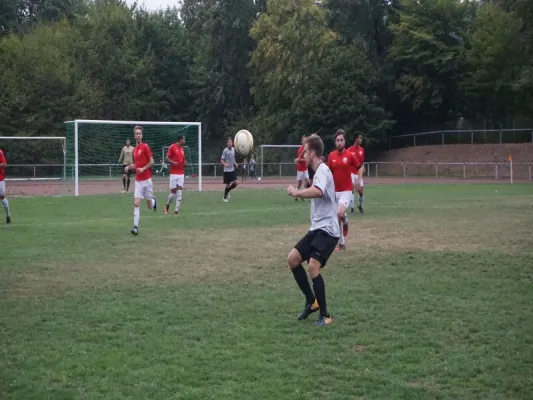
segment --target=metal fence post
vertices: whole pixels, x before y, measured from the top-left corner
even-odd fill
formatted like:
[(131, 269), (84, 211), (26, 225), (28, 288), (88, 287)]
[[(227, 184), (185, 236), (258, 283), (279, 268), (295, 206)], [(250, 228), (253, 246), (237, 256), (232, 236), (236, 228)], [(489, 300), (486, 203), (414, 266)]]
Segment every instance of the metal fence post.
[(112, 176), (112, 167), (110, 163), (109, 168), (109, 177), (111, 180)]
[(443, 146), (445, 142), (444, 135), (444, 131), (441, 132), (442, 140), (442, 144)]
[(435, 177), (438, 178), (438, 163), (435, 163)]
[(532, 170), (531, 165), (527, 166), (529, 167), (529, 180), (533, 179), (532, 178)]
[(403, 176), (405, 179), (406, 175), (406, 164), (407, 163), (403, 162)]
[(33, 168), (33, 176), (35, 182), (36, 179), (36, 166), (34, 163)]
[(466, 179), (466, 163), (467, 162), (463, 163), (463, 179)]
[(499, 133), (500, 139), (499, 143), (502, 144), (502, 130), (500, 129)]
[(416, 136), (417, 135), (413, 134), (413, 145), (416, 146)]
[(279, 175), (281, 178), (282, 174), (282, 165), (280, 162), (279, 167)]
[(473, 130), (471, 130), (471, 144), (474, 144), (474, 137)]
[(498, 177), (498, 165), (496, 162), (495, 167), (495, 178), (497, 181)]
[(376, 173), (376, 179), (378, 176), (378, 162), (376, 162), (376, 169), (375, 167)]

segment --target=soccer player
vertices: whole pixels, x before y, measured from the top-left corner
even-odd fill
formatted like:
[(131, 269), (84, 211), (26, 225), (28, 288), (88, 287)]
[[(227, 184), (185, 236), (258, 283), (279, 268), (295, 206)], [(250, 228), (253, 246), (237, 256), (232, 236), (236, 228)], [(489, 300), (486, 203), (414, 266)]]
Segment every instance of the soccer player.
[[(288, 255), (288, 265), (291, 270), (298, 285), (306, 299), (305, 307), (298, 317), (299, 320), (304, 320), (312, 313), (320, 310), (320, 316), (315, 325), (320, 326), (325, 326), (332, 323), (332, 319), (327, 310), (325, 284), (320, 271), (325, 266), (339, 239), (340, 231), (337, 217), (334, 185), (332, 173), (322, 160), (324, 146), (320, 137), (314, 136), (308, 138), (305, 144), (305, 156), (307, 164), (312, 167), (315, 172), (312, 186), (304, 189), (298, 189), (290, 185), (287, 189), (289, 196), (311, 199), (311, 228), (307, 233), (295, 246)], [(305, 270), (302, 265), (302, 261), (307, 261), (309, 273), (313, 284), (312, 290)]]
[[(297, 189), (300, 189), (303, 184), (304, 188), (309, 187), (309, 176), (308, 167), (304, 155), (304, 146), (306, 137), (304, 134), (301, 138), (301, 145), (297, 152), (297, 156), (294, 161), (297, 165)], [(298, 201), (297, 196), (293, 200)], [(301, 200), (304, 201), (303, 197)]]
[(6, 216), (6, 223), (9, 224), (11, 223), (11, 216), (9, 207), (9, 203), (6, 197), (5, 176), (5, 169), (7, 162), (2, 149), (0, 149), (0, 200), (2, 203), (5, 210)]
[(130, 185), (130, 178), (131, 172), (125, 168), (133, 163), (133, 154), (134, 148), (130, 145), (130, 141), (128, 138), (125, 145), (122, 149), (119, 159), (118, 163), (122, 162), (123, 166), (123, 173), (122, 177), (123, 187), (123, 193), (128, 192)]
[(358, 166), (352, 171), (352, 181), (353, 187), (351, 199), (350, 204), (352, 214), (354, 213), (355, 197), (355, 192), (358, 192), (359, 196), (357, 206), (357, 207), (362, 215), (363, 211), (362, 205), (364, 197), (364, 187), (363, 180), (362, 176), (364, 172), (364, 150), (361, 146), (363, 140), (362, 135), (358, 133), (355, 139), (354, 145), (350, 146), (347, 150), (353, 153), (357, 161)]
[(154, 164), (153, 154), (148, 144), (143, 143), (143, 128), (140, 126), (135, 126), (133, 133), (136, 141), (136, 145), (134, 151), (134, 162), (126, 167), (124, 171), (135, 171), (136, 175), (134, 194), (134, 225), (130, 232), (134, 235), (138, 235), (138, 230), (140, 215), (140, 204), (142, 199), (145, 198), (148, 209), (157, 210), (157, 203), (155, 197), (153, 196), (152, 167)]
[(345, 149), (345, 134), (344, 130), (340, 129), (335, 133), (335, 140), (336, 150), (331, 152), (328, 157), (328, 166), (332, 172), (334, 181), (336, 201), (338, 205), (337, 210), (337, 214), (342, 232), (337, 250), (345, 250), (346, 246), (346, 241), (345, 239), (348, 234), (348, 220), (346, 215), (346, 211), (349, 205), (352, 194), (352, 185), (351, 172), (356, 166), (357, 162), (353, 154)]
[(230, 191), (237, 187), (238, 183), (236, 171), (238, 165), (235, 160), (235, 150), (233, 146), (233, 141), (231, 137), (227, 137), (227, 147), (223, 151), (221, 158), (221, 163), (223, 166), (223, 171), (224, 176), (223, 180), (225, 185), (226, 185), (224, 193), (223, 201), (228, 202), (230, 195), (229, 196)]
[(170, 204), (175, 197), (176, 199), (174, 215), (179, 215), (182, 199), (182, 192), (184, 185), (185, 167), (187, 164), (184, 151), (185, 139), (185, 135), (179, 135), (176, 142), (169, 147), (166, 158), (170, 165), (170, 192), (166, 203), (165, 214), (168, 216)]

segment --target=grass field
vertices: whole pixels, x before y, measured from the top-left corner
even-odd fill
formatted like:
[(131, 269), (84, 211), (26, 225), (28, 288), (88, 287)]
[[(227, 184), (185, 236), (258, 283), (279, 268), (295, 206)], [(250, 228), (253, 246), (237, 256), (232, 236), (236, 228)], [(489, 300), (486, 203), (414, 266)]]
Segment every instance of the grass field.
[[(221, 203), (221, 192), (185, 193), (181, 217), (176, 218), (142, 209), (139, 237), (130, 236), (132, 218), (131, 195), (66, 198), (11, 198), (13, 225), (0, 225), (0, 399), (532, 399), (533, 391), (533, 185), (405, 185), (367, 187), (364, 216), (352, 217), (347, 252), (334, 255), (323, 272), (333, 325), (321, 329), (312, 325), (316, 315), (301, 323), (294, 319), (305, 302), (286, 266), (286, 254), (308, 228), (309, 204), (290, 200), (282, 190), (234, 190), (230, 204)], [(166, 194), (157, 195), (162, 209)]]

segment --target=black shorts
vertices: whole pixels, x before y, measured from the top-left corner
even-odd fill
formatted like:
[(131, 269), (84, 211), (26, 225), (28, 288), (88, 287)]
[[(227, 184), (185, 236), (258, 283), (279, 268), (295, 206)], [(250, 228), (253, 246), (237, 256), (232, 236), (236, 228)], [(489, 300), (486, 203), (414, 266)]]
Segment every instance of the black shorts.
[(232, 183), (232, 182), (237, 180), (237, 175), (235, 169), (234, 171), (228, 172), (224, 172), (223, 175), (223, 183), (227, 185)]
[(125, 168), (129, 165), (123, 165), (122, 168), (122, 174), (126, 174), (129, 178), (131, 175), (131, 170), (128, 169), (127, 173), (126, 171), (125, 173)]
[(325, 266), (330, 256), (336, 248), (339, 238), (332, 236), (321, 229), (310, 231), (293, 247), (300, 253), (303, 261), (308, 261), (312, 258), (320, 262), (322, 268)]

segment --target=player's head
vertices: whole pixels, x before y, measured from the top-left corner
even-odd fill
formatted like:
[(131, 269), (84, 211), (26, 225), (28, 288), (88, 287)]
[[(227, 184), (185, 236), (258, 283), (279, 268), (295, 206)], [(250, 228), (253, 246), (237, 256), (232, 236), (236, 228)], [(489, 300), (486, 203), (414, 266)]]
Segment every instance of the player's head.
[(336, 149), (340, 152), (344, 150), (345, 148), (345, 131), (342, 129), (338, 129), (335, 135), (335, 141)]
[(306, 135), (302, 135), (301, 138), (301, 143), (303, 146), (305, 142), (307, 138), (307, 137)]
[(227, 146), (230, 150), (233, 146), (233, 141), (231, 137), (228, 137), (227, 140)]
[(312, 136), (308, 137), (306, 141), (304, 146), (305, 152), (305, 158), (308, 166), (315, 167), (318, 163), (322, 161), (322, 158), (324, 150), (324, 145), (322, 140), (319, 136), (315, 135), (316, 136)]
[(143, 127), (136, 125), (133, 131), (134, 135), (134, 137), (137, 143), (141, 143), (143, 139)]
[(355, 140), (354, 144), (358, 146), (360, 146), (362, 144), (363, 138), (362, 134), (360, 133), (356, 133)]
[(129, 147), (131, 143), (130, 140), (131, 139), (126, 139), (126, 146)]
[(181, 134), (179, 135), (178, 135), (177, 139), (177, 143), (182, 146), (185, 144), (185, 136)]

